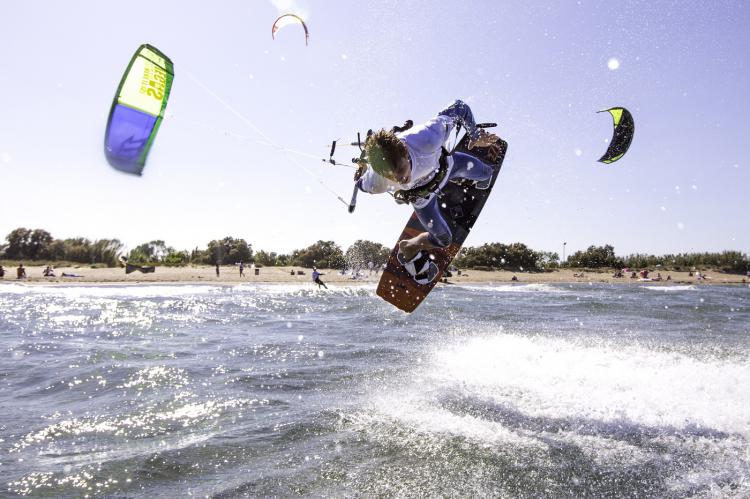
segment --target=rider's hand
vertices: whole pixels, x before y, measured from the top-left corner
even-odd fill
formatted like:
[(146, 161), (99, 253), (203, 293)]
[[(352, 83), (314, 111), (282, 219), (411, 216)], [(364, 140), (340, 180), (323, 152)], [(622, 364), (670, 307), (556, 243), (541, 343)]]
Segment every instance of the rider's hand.
[(359, 180), (364, 174), (366, 171), (368, 167), (367, 163), (364, 161), (360, 161), (354, 175), (354, 180), (355, 182)]

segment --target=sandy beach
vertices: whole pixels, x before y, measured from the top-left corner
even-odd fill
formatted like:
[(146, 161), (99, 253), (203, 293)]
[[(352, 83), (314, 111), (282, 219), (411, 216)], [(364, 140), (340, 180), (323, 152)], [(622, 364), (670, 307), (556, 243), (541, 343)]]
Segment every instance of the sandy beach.
[[(263, 267), (256, 270), (246, 266), (243, 277), (239, 275), (239, 268), (235, 266), (222, 266), (218, 278), (214, 266), (157, 267), (154, 273), (145, 274), (138, 272), (127, 274), (123, 268), (54, 267), (55, 277), (43, 277), (44, 266), (26, 266), (27, 279), (16, 280), (16, 267), (5, 266), (6, 274), (0, 283), (61, 284), (88, 283), (110, 284), (173, 283), (224, 283), (228, 284), (249, 283), (308, 283), (312, 286), (310, 269), (295, 267)], [(455, 273), (447, 280), (451, 283), (493, 283), (497, 282), (542, 283), (570, 283), (581, 282), (635, 284), (646, 282), (665, 285), (674, 284), (744, 284), (747, 280), (744, 276), (711, 271), (702, 272), (707, 278), (700, 280), (686, 272), (661, 272), (662, 281), (612, 277), (612, 270), (599, 272), (576, 269), (562, 269), (542, 273), (466, 270), (460, 276)], [(349, 274), (343, 275), (335, 269), (321, 269), (323, 282), (336, 285), (349, 284), (356, 282), (378, 283), (380, 274), (366, 272), (355, 280)], [(80, 277), (62, 277), (63, 274), (73, 274)], [(653, 271), (649, 276), (657, 277)], [(515, 275), (517, 281), (512, 280)]]

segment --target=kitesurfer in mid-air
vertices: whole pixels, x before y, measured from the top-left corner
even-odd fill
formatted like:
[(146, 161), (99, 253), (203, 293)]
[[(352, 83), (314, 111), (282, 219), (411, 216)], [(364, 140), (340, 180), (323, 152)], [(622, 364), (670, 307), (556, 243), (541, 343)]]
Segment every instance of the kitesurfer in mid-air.
[(361, 161), (355, 177), (360, 190), (373, 194), (391, 191), (398, 202), (408, 202), (412, 204), (418, 218), (427, 231), (399, 242), (399, 249), (406, 262), (416, 258), (420, 251), (450, 246), (452, 235), (450, 228), (439, 210), (439, 193), (450, 179), (463, 178), (476, 181), (475, 188), (485, 189), (489, 186), (493, 172), (492, 167), (473, 156), (460, 152), (448, 153), (443, 146), (457, 125), (464, 126), (469, 137), (468, 149), (480, 146), (488, 148), (488, 154), (493, 158), (497, 153), (496, 136), (477, 128), (470, 107), (461, 100), (456, 100), (453, 104), (438, 113), (436, 117), (424, 123), (400, 132), (381, 130), (370, 135), (365, 142), (366, 161)]

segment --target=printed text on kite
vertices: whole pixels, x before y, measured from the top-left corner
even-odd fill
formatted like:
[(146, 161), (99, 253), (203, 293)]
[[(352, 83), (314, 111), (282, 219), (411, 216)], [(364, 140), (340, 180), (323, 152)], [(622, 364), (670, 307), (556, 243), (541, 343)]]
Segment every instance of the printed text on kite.
[(105, 135), (105, 154), (108, 161), (114, 168), (127, 173), (140, 175), (145, 165), (146, 159), (162, 120), (169, 96), (174, 76), (173, 65), (170, 59), (156, 48), (144, 43), (138, 49), (130, 61), (118, 87), (110, 112)]

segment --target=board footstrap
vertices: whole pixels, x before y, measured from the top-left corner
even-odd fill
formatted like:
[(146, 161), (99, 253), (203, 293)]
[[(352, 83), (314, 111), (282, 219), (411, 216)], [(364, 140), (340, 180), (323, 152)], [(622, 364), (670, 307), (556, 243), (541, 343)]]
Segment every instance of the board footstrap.
[(418, 284), (426, 284), (434, 280), (438, 273), (438, 266), (431, 260), (429, 252), (422, 250), (410, 260), (407, 261), (404, 257), (402, 253), (398, 253), (397, 258), (404, 268), (414, 279)]

